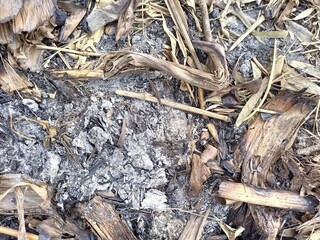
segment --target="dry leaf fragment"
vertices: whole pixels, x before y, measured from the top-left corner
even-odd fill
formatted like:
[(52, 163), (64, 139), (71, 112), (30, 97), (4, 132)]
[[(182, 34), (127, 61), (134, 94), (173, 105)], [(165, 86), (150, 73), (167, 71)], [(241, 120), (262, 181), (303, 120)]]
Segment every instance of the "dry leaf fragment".
[(320, 95), (320, 87), (315, 83), (299, 74), (297, 71), (285, 64), (283, 69), (284, 73), (282, 78), (281, 79), (281, 87), (292, 91), (297, 91), (306, 90), (304, 91), (310, 94), (319, 95)]
[(96, 8), (92, 11), (86, 19), (87, 24), (90, 31), (93, 32), (103, 27), (108, 23), (112, 22), (118, 19), (121, 14), (124, 13), (129, 3), (129, 0), (117, 0), (119, 1), (111, 0), (101, 0), (96, 4)]
[(221, 221), (220, 221), (218, 222), (220, 227), (222, 228), (223, 232), (227, 235), (228, 239), (229, 240), (234, 240), (238, 237), (242, 235), (242, 232), (246, 229), (240, 226), (239, 228), (235, 229), (226, 224)]
[[(8, 22), (12, 29), (14, 34), (20, 34), (23, 32), (30, 32), (38, 28), (54, 14), (56, 9), (53, 0), (23, 0), (23, 4), (18, 13), (13, 19)], [(5, 3), (9, 5), (11, 4)]]
[(5, 214), (10, 213), (17, 210), (16, 204), (11, 201), (14, 197), (14, 190), (18, 187), (27, 187), (24, 193), (24, 210), (26, 214), (30, 213), (39, 212), (40, 214), (43, 210), (47, 211), (50, 207), (51, 202), (51, 191), (49, 187), (44, 183), (37, 180), (32, 179), (26, 175), (16, 174), (6, 174), (0, 176), (0, 213)]
[(189, 190), (190, 188), (189, 195), (192, 197), (198, 196), (201, 190), (202, 190), (203, 184), (211, 174), (210, 170), (202, 161), (199, 155), (197, 154), (193, 154), (192, 157), (192, 168), (190, 177), (189, 182)]
[(25, 76), (17, 74), (15, 70), (13, 69), (7, 61), (1, 58), (2, 63), (2, 67), (0, 66), (0, 88), (7, 92), (12, 92), (24, 89), (31, 87), (33, 87), (33, 84), (27, 80)]
[(134, 12), (137, 6), (138, 2), (137, 0), (130, 0), (130, 2), (124, 13), (121, 14), (118, 20), (116, 35), (115, 40), (116, 38), (116, 42), (123, 36), (127, 35), (130, 30), (134, 20)]
[(317, 78), (320, 79), (320, 69), (312, 65), (307, 63), (301, 62), (294, 60), (290, 60), (289, 59), (288, 64), (296, 69), (305, 73), (312, 76)]
[(315, 9), (316, 8), (309, 8), (303, 11), (294, 18), (291, 20), (300, 20), (309, 16)]
[(277, 21), (278, 26), (279, 25), (282, 25), (291, 14), (293, 10), (293, 8), (299, 5), (299, 0), (289, 0), (289, 1), (286, 6), (285, 8), (279, 17)]
[(308, 43), (312, 41), (313, 34), (307, 29), (301, 25), (293, 21), (287, 21), (286, 24), (285, 24), (290, 33), (297, 37), (296, 38), (302, 42), (304, 42)]
[(205, 223), (208, 217), (210, 210), (210, 208), (208, 208), (204, 216), (199, 216), (191, 215), (184, 229), (179, 238), (179, 240), (184, 240), (189, 239), (196, 240), (200, 240), (203, 232)]
[(59, 36), (59, 42), (63, 42), (67, 40), (67, 39), (74, 30), (78, 25), (86, 13), (86, 8), (80, 7), (76, 5), (73, 1), (67, 0), (59, 0), (58, 3), (59, 8), (71, 14), (67, 17), (67, 18), (64, 25), (61, 30)]

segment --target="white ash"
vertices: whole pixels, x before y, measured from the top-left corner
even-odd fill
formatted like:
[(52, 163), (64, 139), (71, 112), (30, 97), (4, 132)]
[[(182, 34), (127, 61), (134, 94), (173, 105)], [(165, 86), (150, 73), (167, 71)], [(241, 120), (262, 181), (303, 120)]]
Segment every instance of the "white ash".
[(159, 210), (168, 208), (167, 201), (167, 197), (164, 192), (162, 192), (156, 189), (150, 189), (145, 193), (145, 197), (142, 202), (141, 204), (141, 208), (146, 209), (157, 209)]
[(24, 99), (23, 98), (22, 103), (26, 106), (31, 110), (35, 112), (37, 112), (39, 109), (38, 103), (35, 103), (37, 102), (31, 99)]

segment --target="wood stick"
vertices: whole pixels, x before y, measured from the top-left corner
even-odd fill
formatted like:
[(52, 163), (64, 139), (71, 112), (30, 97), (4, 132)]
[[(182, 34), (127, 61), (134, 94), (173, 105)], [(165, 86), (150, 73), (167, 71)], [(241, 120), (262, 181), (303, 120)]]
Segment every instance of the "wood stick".
[[(0, 226), (0, 233), (3, 234), (15, 237), (18, 237), (19, 233), (19, 231), (17, 230), (6, 227)], [(39, 240), (39, 236), (31, 233), (27, 233), (27, 236), (29, 240)]]
[[(221, 120), (226, 122), (230, 121), (228, 116), (225, 116), (211, 112), (201, 109), (174, 102), (166, 99), (159, 99), (161, 100), (161, 104), (177, 109), (197, 114), (202, 115)], [(158, 99), (147, 93), (138, 93), (120, 90), (116, 90), (116, 94), (122, 96), (124, 96), (138, 99), (145, 100), (150, 102), (159, 103)]]
[(103, 55), (104, 53), (87, 52), (74, 50), (65, 48), (55, 47), (48, 46), (42, 45), (36, 45), (37, 50), (38, 49), (47, 50), (52, 50), (56, 51), (69, 53), (81, 55), (86, 56), (90, 56), (99, 57)]
[(218, 195), (223, 198), (258, 205), (272, 207), (276, 208), (289, 209), (296, 210), (301, 212), (314, 211), (316, 207), (317, 203), (308, 197), (303, 197), (296, 193), (288, 191), (282, 190), (265, 189), (256, 187), (251, 187), (247, 185), (242, 183), (226, 182), (222, 182), (219, 186)]
[(238, 44), (242, 42), (252, 31), (262, 23), (265, 19), (264, 15), (261, 15), (256, 21), (254, 24), (249, 27), (245, 33), (238, 38), (230, 48), (229, 51), (231, 51), (238, 46)]

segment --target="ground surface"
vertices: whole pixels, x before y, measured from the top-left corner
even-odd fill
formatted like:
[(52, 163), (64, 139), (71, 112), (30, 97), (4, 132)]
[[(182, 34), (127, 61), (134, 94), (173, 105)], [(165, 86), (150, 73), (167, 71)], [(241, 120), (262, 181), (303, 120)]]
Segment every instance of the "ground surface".
[[(162, 97), (183, 103), (190, 104), (189, 94), (179, 90), (179, 82), (159, 72), (128, 73), (106, 80), (96, 80), (80, 82), (65, 82), (61, 79), (54, 79), (44, 71), (40, 73), (26, 73), (29, 79), (36, 84), (43, 96), (40, 102), (29, 99), (21, 99), (18, 94), (12, 96), (0, 91), (0, 154), (1, 158), (0, 173), (23, 173), (47, 183), (55, 189), (54, 200), (61, 211), (72, 215), (72, 209), (77, 203), (87, 201), (94, 195), (108, 196), (139, 239), (177, 239), (182, 231), (190, 215), (187, 211), (191, 210), (199, 199), (204, 210), (211, 205), (210, 214), (223, 219), (228, 211), (228, 207), (214, 203), (212, 199), (213, 188), (219, 179), (214, 176), (209, 178), (201, 195), (195, 199), (190, 199), (187, 194), (188, 172), (187, 164), (191, 155), (190, 148), (192, 143), (199, 138), (202, 129), (209, 122), (215, 123), (222, 139), (226, 142), (228, 151), (221, 161), (227, 161), (232, 158), (234, 148), (246, 127), (236, 128), (233, 123), (227, 124), (169, 108), (161, 105), (116, 96), (114, 92), (118, 89), (140, 92), (152, 92), (150, 81), (154, 83)], [(265, 67), (269, 69), (273, 48), (273, 41), (269, 40), (263, 45), (252, 36), (248, 36), (234, 51), (226, 53), (230, 69), (234, 68), (238, 58), (242, 56), (237, 67), (244, 77), (250, 77), (252, 73), (250, 59), (255, 56)], [(156, 21), (146, 28), (146, 35), (135, 33), (132, 37), (131, 50), (155, 55), (161, 53), (163, 46), (168, 40), (162, 29), (160, 22)], [(49, 134), (38, 124), (24, 119), (20, 117), (37, 118), (50, 121), (58, 126), (59, 139), (45, 147), (43, 143)], [(125, 41), (116, 46), (114, 36), (104, 36), (98, 45), (102, 52), (127, 47)], [(222, 232), (213, 219), (207, 219), (203, 239)], [(234, 17), (228, 21), (227, 28), (239, 34), (245, 32), (245, 26)], [(284, 53), (290, 48), (296, 47), (289, 35), (285, 40), (280, 41), (279, 50)], [(212, 21), (213, 37), (217, 36), (220, 30), (218, 20)], [(123, 142), (118, 143), (123, 123), (126, 127), (126, 136)], [(16, 131), (30, 138), (26, 139), (13, 132), (10, 125), (10, 113), (13, 118), (13, 126)], [(12, 218), (1, 218), (1, 224), (14, 225)], [(214, 19), (222, 12), (218, 7), (209, 16)], [(251, 16), (255, 19), (259, 10), (251, 10)], [(58, 57), (53, 64), (60, 65)], [(190, 17), (190, 25), (194, 26)], [(55, 98), (50, 94), (56, 93)]]

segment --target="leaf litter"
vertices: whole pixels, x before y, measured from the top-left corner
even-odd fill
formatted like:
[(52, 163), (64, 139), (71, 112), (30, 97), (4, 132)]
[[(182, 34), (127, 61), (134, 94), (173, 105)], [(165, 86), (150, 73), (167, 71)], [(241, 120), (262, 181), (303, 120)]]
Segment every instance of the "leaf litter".
[[(3, 173), (16, 171), (6, 153), (1, 177), (19, 181), (4, 191), (0, 203), (9, 195), (17, 201), (10, 207), (18, 213), (18, 230), (1, 226), (1, 233), (24, 239), (38, 239), (44, 236), (84, 239), (94, 235), (104, 239), (155, 239), (161, 237), (168, 239), (213, 239), (224, 233), (228, 239), (253, 239), (262, 238), (275, 239), (280, 236), (302, 239), (318, 239), (319, 225), (317, 209), (319, 196), (318, 161), (318, 143), (318, 131), (312, 133), (310, 129), (317, 129), (319, 105), (319, 6), (316, 1), (301, 2), (294, 0), (253, 1), (141, 1), (129, 0), (92, 2), (82, 5), (67, 1), (44, 1), (38, 5), (27, 0), (15, 1), (10, 8), (1, 0), (0, 36), (2, 63), (0, 86), (6, 99), (9, 95), (23, 99), (29, 112), (23, 119), (27, 124), (15, 120), (17, 115), (24, 116), (25, 109), (8, 105), (2, 114), (10, 127), (1, 127), (1, 135), (10, 129), (11, 133), (3, 139), (19, 143), (12, 148), (24, 148), (22, 156), (30, 154), (25, 146), (47, 153), (41, 157), (42, 170), (34, 169), (35, 175), (27, 168), (21, 170), (35, 178), (42, 178), (55, 186), (57, 193), (40, 193), (41, 186), (48, 186), (23, 175), (7, 175)], [(126, 90), (114, 81), (126, 81), (130, 75), (138, 77), (153, 74), (153, 81), (148, 80), (153, 97), (146, 86), (137, 88), (138, 80), (132, 83), (127, 81)], [(99, 45), (107, 36), (107, 31), (114, 35), (112, 41), (118, 44), (112, 51), (100, 52)], [(77, 207), (77, 217), (86, 219), (86, 223), (73, 221), (67, 213), (71, 204), (80, 203), (76, 200), (86, 201)], [(57, 205), (50, 203), (51, 210), (41, 217), (45, 208), (30, 189), (46, 198), (46, 203), (55, 198)], [(151, 206), (152, 199), (159, 199), (159, 206), (170, 206), (151, 214), (143, 206)], [(179, 140), (171, 138), (170, 133), (188, 144), (190, 150), (179, 156)], [(44, 82), (30, 78), (27, 70), (34, 72), (45, 72)], [(137, 106), (141, 107), (148, 118), (137, 120)], [(164, 121), (154, 113), (153, 107), (167, 114)], [(115, 95), (150, 101), (155, 105), (137, 100), (118, 99)], [(133, 51), (135, 43), (141, 49), (146, 46), (150, 47), (148, 51)], [(108, 85), (106, 94), (99, 90), (99, 83)], [(199, 140), (195, 140), (201, 126), (206, 126)], [(28, 207), (29, 197), (36, 206), (31, 212)], [(70, 174), (69, 166), (79, 170), (79, 174)], [(62, 95), (67, 100), (62, 107), (58, 102)], [(139, 184), (148, 191), (134, 191)], [(173, 96), (169, 91), (178, 84), (179, 86)], [(183, 113), (169, 108), (176, 108), (188, 113), (189, 118)], [(135, 132), (135, 125), (140, 127), (141, 136)], [(86, 87), (90, 92), (89, 103), (86, 97)], [(227, 205), (223, 211), (219, 211), (222, 202)], [(132, 187), (122, 184), (131, 179)], [(100, 217), (102, 212), (115, 218)], [(192, 130), (190, 118), (197, 124)], [(303, 138), (303, 130), (312, 134)], [(152, 175), (146, 181), (144, 171)], [(177, 166), (171, 164), (176, 156)], [(61, 155), (69, 159), (63, 163)], [(57, 121), (52, 126), (51, 116)], [(125, 219), (120, 219), (117, 209)], [(2, 213), (9, 210), (7, 204)], [(163, 222), (168, 222), (168, 226), (163, 227)], [(96, 204), (98, 210), (90, 208)], [(94, 79), (105, 80), (100, 83)]]

